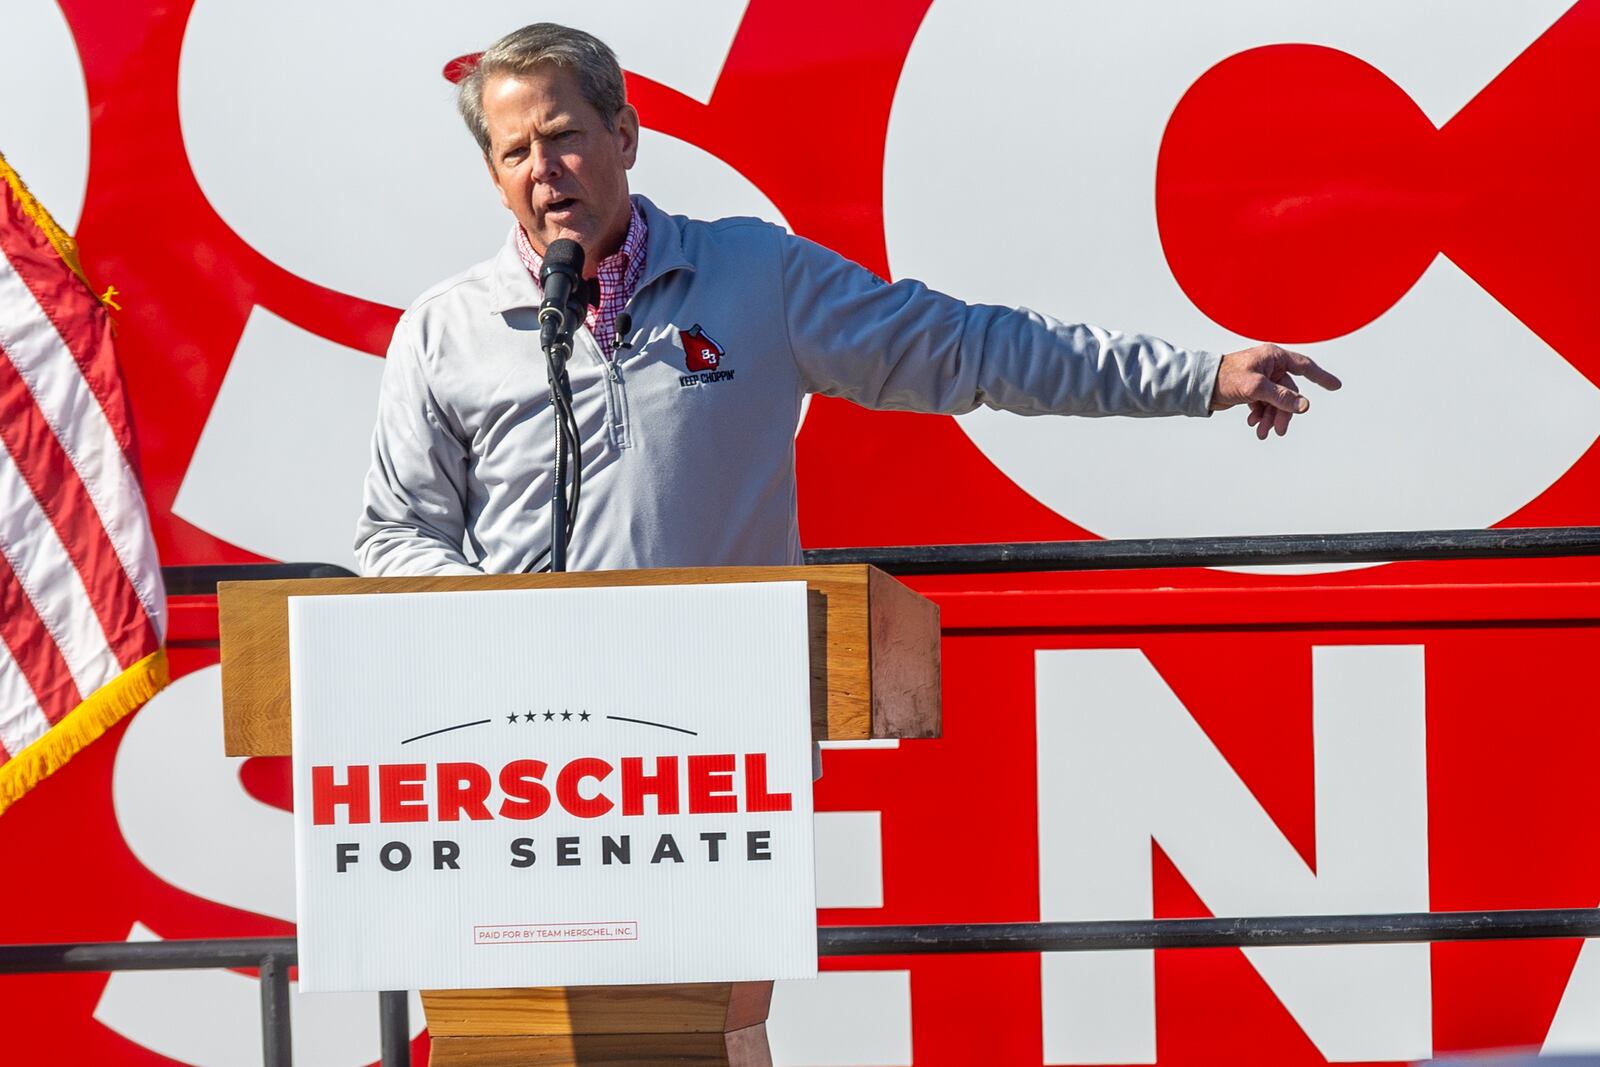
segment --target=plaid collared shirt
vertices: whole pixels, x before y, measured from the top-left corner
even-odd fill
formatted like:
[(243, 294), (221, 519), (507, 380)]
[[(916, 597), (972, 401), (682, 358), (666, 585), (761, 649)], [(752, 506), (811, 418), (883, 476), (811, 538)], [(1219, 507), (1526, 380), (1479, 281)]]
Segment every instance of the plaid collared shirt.
[[(603, 352), (609, 356), (614, 352), (615, 326), (619, 314), (633, 296), (645, 266), (647, 229), (645, 219), (635, 203), (631, 208), (630, 222), (623, 244), (617, 251), (600, 262), (596, 274), (601, 294), (599, 308), (590, 305), (587, 309), (585, 323)], [(521, 226), (517, 224), (514, 228), (517, 246), (521, 260), (537, 282), (544, 260), (534, 249)]]

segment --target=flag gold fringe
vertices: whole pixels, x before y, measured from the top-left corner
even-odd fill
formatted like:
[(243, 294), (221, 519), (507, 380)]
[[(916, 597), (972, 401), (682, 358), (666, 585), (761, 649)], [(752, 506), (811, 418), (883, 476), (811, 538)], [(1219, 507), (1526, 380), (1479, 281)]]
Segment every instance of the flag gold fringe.
[[(10, 187), (24, 214), (38, 225), (62, 260), (66, 263), (87, 287), (93, 290), (82, 268), (75, 239), (60, 226), (29, 190), (18, 174), (0, 152), (0, 176)], [(111, 287), (105, 295), (97, 297), (108, 307), (118, 309), (112, 299), (116, 294), (115, 287)]]
[(0, 767), (0, 813), (64, 764), (77, 752), (95, 740), (123, 718), (139, 708), (167, 685), (170, 679), (166, 651), (162, 649), (138, 661), (91, 695), (61, 719), (44, 735)]

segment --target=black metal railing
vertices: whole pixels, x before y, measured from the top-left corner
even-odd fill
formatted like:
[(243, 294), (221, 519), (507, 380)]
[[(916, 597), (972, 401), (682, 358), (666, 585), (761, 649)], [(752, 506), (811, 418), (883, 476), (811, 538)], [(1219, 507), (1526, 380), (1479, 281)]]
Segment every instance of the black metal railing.
[(1270, 535), (1197, 538), (1168, 538), (892, 547), (815, 549), (804, 553), (807, 564), (866, 563), (897, 575), (1032, 572), (1074, 570), (1326, 564), (1562, 557), (1600, 555), (1600, 527), (1560, 527), (1525, 529), (1390, 532), (1313, 535)]
[(825, 956), (899, 955), (1019, 952), (1057, 952), (1234, 947), (1259, 947), (1600, 937), (1600, 908), (1314, 916), (1123, 920), (1030, 923), (954, 924), (819, 928), (819, 953)]
[[(0, 945), (0, 974), (19, 974), (234, 968), (257, 968), (259, 975), (263, 1063), (267, 1067), (289, 1067), (292, 1061), (289, 968), (298, 964), (298, 945), (295, 937), (184, 939), (141, 942), (95, 942)], [(379, 993), (379, 1033), (383, 1067), (410, 1067), (409, 1007), (406, 992)]]
[[(818, 954), (827, 957), (882, 955), (970, 954), (1409, 943), (1455, 941), (1493, 941), (1600, 937), (1600, 908), (1344, 915), (1022, 923), (825, 927), (818, 930)], [(230, 939), (16, 945), (0, 945), (0, 974), (170, 969), (258, 967), (260, 976), (264, 1067), (290, 1067), (291, 1055), (288, 968), (298, 961), (295, 938)], [(380, 1042), (383, 1067), (410, 1067), (409, 1010), (405, 992), (382, 992), (380, 996)]]
[(355, 573), (339, 565), (305, 562), (203, 565), (162, 567), (162, 574), (168, 596), (215, 595), (218, 582), (312, 578), (356, 577)]

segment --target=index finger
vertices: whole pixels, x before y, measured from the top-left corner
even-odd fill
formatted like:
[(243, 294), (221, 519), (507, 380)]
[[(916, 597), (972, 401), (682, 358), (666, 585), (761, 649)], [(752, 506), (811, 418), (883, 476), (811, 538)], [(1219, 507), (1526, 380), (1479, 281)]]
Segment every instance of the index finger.
[(1341, 388), (1342, 383), (1339, 378), (1322, 368), (1314, 361), (1301, 353), (1285, 350), (1284, 354), (1290, 371), (1307, 378), (1325, 389), (1334, 390)]
[[(1260, 402), (1270, 408), (1274, 408), (1287, 413), (1302, 413), (1309, 409), (1309, 400), (1304, 397), (1295, 389), (1293, 380), (1284, 375), (1282, 384), (1258, 374), (1249, 395), (1252, 400)], [(1268, 410), (1263, 417), (1263, 423), (1270, 423), (1272, 413)]]

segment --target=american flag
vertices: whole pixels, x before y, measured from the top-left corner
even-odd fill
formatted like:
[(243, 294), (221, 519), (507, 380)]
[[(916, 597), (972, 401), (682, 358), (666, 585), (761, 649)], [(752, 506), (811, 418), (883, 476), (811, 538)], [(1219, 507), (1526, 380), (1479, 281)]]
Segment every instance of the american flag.
[(129, 411), (116, 363), (110, 314), (83, 277), (72, 240), (55, 224), (0, 155), (0, 811), (166, 684), (164, 589), (135, 463)]

